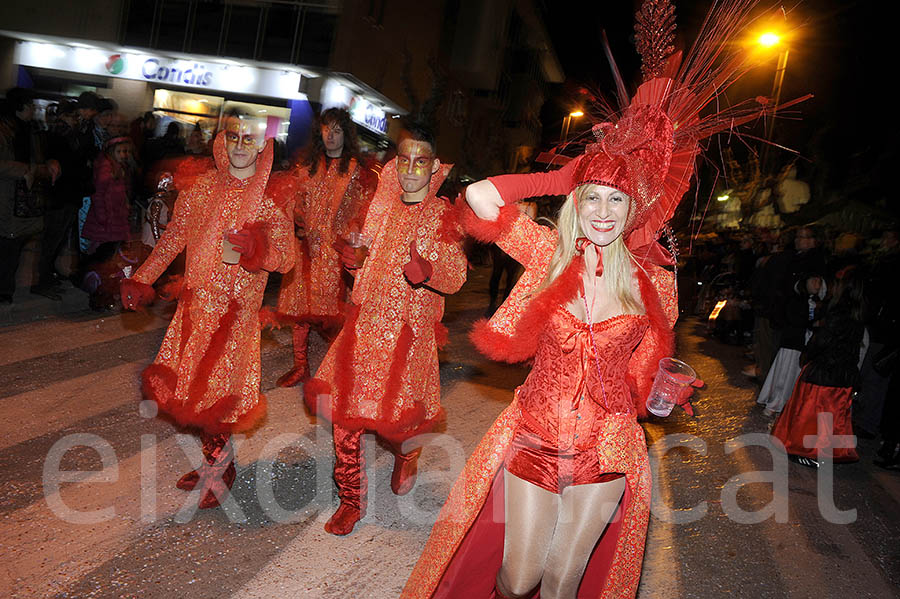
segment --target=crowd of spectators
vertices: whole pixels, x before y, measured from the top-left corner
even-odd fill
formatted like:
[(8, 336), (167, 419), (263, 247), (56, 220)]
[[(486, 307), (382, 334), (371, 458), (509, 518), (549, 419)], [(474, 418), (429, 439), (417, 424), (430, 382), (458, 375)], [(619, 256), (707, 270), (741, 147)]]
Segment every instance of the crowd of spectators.
[[(89, 294), (91, 308), (101, 310), (113, 307), (111, 290), (117, 288), (117, 281), (148, 249), (141, 245), (142, 222), (155, 195), (157, 163), (182, 156), (211, 154), (211, 142), (197, 124), (186, 136), (179, 121), (169, 120), (163, 136), (156, 135), (161, 120), (150, 111), (128, 123), (113, 100), (90, 92), (44, 104), (43, 119), (39, 119), (33, 93), (25, 88), (9, 89), (0, 105), (0, 304), (10, 304), (14, 300), (16, 281), (25, 246), (36, 240), (39, 252), (30, 292), (58, 302), (67, 288), (66, 279)], [(64, 253), (73, 258), (65, 265), (60, 258)]]
[(898, 427), (897, 359), (898, 311), (897, 293), (900, 252), (897, 229), (890, 228), (865, 236), (809, 225), (779, 232), (765, 230), (705, 235), (694, 241), (681, 260), (679, 278), (682, 307), (709, 322), (709, 331), (725, 342), (748, 346), (753, 363), (743, 371), (762, 385), (757, 399), (767, 417), (778, 418), (795, 391), (799, 380), (833, 388), (851, 388), (853, 434), (863, 438), (883, 437), (875, 464), (891, 469), (900, 466)]

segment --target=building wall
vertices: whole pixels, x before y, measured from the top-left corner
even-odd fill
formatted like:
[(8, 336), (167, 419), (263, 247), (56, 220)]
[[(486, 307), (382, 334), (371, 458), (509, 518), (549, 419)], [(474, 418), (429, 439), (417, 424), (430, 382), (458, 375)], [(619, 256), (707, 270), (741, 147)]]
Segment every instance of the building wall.
[(111, 87), (103, 90), (102, 95), (115, 101), (119, 107), (119, 112), (130, 119), (134, 118), (146, 111), (151, 109), (153, 104), (153, 91), (150, 85), (143, 81), (115, 78), (110, 78)]
[(121, 0), (42, 0), (35, 2), (24, 0), (6, 0), (0, 3), (0, 28), (8, 30), (109, 42), (117, 42), (122, 13), (123, 4)]

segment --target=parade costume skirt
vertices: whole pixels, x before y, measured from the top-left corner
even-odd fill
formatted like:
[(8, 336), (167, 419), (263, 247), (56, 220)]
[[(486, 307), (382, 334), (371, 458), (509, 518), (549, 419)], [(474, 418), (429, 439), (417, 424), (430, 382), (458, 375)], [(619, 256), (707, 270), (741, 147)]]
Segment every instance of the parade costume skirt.
[(832, 387), (822, 386), (798, 380), (789, 400), (774, 426), (772, 434), (783, 443), (787, 454), (811, 458), (817, 460), (830, 456), (836, 462), (850, 462), (859, 460), (855, 447), (834, 447), (834, 436), (853, 436), (851, 417), (851, 405), (852, 387)]

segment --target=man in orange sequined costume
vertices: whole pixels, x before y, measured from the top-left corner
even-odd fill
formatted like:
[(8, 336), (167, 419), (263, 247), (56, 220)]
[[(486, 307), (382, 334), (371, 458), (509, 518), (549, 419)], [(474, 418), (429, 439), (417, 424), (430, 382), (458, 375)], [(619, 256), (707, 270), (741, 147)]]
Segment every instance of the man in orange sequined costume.
[(453, 205), (435, 194), (451, 169), (436, 158), (433, 139), (428, 131), (411, 126), (398, 147), (398, 157), (387, 164), (366, 217), (362, 233), (373, 240), (367, 253), (346, 244), (337, 246), (346, 267), (356, 276), (346, 323), (327, 354), (315, 377), (304, 385), (308, 406), (332, 421), (336, 456), (334, 476), (342, 503), (325, 527), (328, 532), (339, 535), (348, 534), (365, 513), (367, 484), (361, 444), (362, 432), (371, 430), (389, 443), (396, 457), (390, 488), (400, 496), (414, 486), (419, 449), (401, 453), (402, 442), (433, 427), (442, 417), (437, 350), (447, 332), (440, 323), (444, 306), (443, 294), (455, 293), (465, 281), (467, 260), (458, 243), (460, 234)]
[(286, 388), (309, 378), (307, 354), (308, 340), (311, 325), (319, 327), (326, 337), (332, 338), (343, 322), (347, 289), (339, 257), (331, 248), (334, 243), (361, 229), (361, 222), (377, 181), (374, 172), (360, 164), (356, 130), (348, 111), (332, 107), (321, 114), (319, 134), (315, 137), (308, 154), (298, 171), (298, 188), (293, 209), (296, 237), (294, 244), (295, 267), (283, 276), (274, 321), (292, 325), (294, 366), (277, 380), (277, 384)]
[(181, 251), (186, 251), (186, 272), (178, 306), (155, 361), (143, 373), (143, 396), (156, 402), (160, 411), (180, 426), (199, 429), (205, 458), (200, 468), (183, 476), (176, 485), (183, 490), (201, 489), (199, 508), (216, 507), (227, 495), (235, 478), (234, 455), (229, 435), (254, 428), (265, 417), (266, 403), (260, 392), (260, 355), (259, 312), (269, 271), (287, 271), (293, 264), (290, 249), (294, 233), (289, 219), (265, 193), (272, 165), (272, 145), (264, 140), (265, 122), (232, 117), (214, 142), (216, 168), (203, 175), (178, 198), (172, 220), (151, 254), (133, 277), (122, 282), (122, 298), (125, 309), (135, 309), (152, 301), (156, 294), (151, 286)]

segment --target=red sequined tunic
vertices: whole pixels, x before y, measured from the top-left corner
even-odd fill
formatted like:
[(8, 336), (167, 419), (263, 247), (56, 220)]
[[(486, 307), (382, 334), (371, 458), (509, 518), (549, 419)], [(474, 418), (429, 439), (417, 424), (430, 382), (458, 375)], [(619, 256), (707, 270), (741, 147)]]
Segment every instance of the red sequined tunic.
[[(258, 311), (261, 305), (269, 271), (284, 271), (291, 267), (293, 258), (289, 250), (293, 237), (293, 224), (264, 192), (272, 164), (271, 142), (259, 157), (255, 175), (242, 181), (229, 174), (223, 134), (219, 133), (213, 146), (217, 169), (199, 177), (194, 185), (179, 196), (172, 220), (151, 254), (134, 275), (135, 281), (151, 285), (182, 250), (186, 252), (184, 288), (156, 359), (143, 373), (144, 394), (180, 425), (200, 428), (210, 433), (243, 431), (254, 427), (265, 415), (265, 399), (260, 393), (260, 340)], [(222, 263), (224, 231), (243, 228), (253, 230), (260, 241), (261, 268), (253, 273), (243, 266)]]
[[(344, 428), (372, 430), (389, 439), (401, 441), (434, 425), (442, 416), (437, 349), (447, 334), (441, 323), (444, 306), (443, 294), (455, 293), (465, 281), (467, 261), (458, 241), (460, 236), (454, 206), (436, 194), (452, 165), (445, 165), (432, 177), (428, 196), (419, 204), (407, 205), (402, 202), (395, 159), (383, 168), (377, 192), (371, 203), (362, 232), (374, 240), (364, 264), (357, 274), (352, 294), (352, 304), (345, 325), (326, 355), (315, 377), (305, 385), (304, 392), (309, 406)], [(411, 286), (403, 274), (403, 268), (410, 260), (410, 243), (414, 241), (420, 256), (432, 263), (433, 274), (424, 285)], [(318, 406), (318, 399), (331, 395), (328, 406)]]
[(297, 173), (298, 192), (292, 203), (294, 211), (302, 216), (306, 230), (306, 238), (293, 241), (295, 267), (283, 276), (277, 304), (278, 318), (283, 321), (314, 320), (341, 316), (346, 298), (346, 286), (342, 277), (342, 269), (338, 254), (332, 249), (332, 244), (340, 238), (347, 238), (351, 230), (359, 231), (375, 186), (375, 175), (352, 159), (345, 174), (340, 172), (340, 158), (327, 161), (323, 156), (314, 175), (309, 175), (308, 167), (300, 167)]

